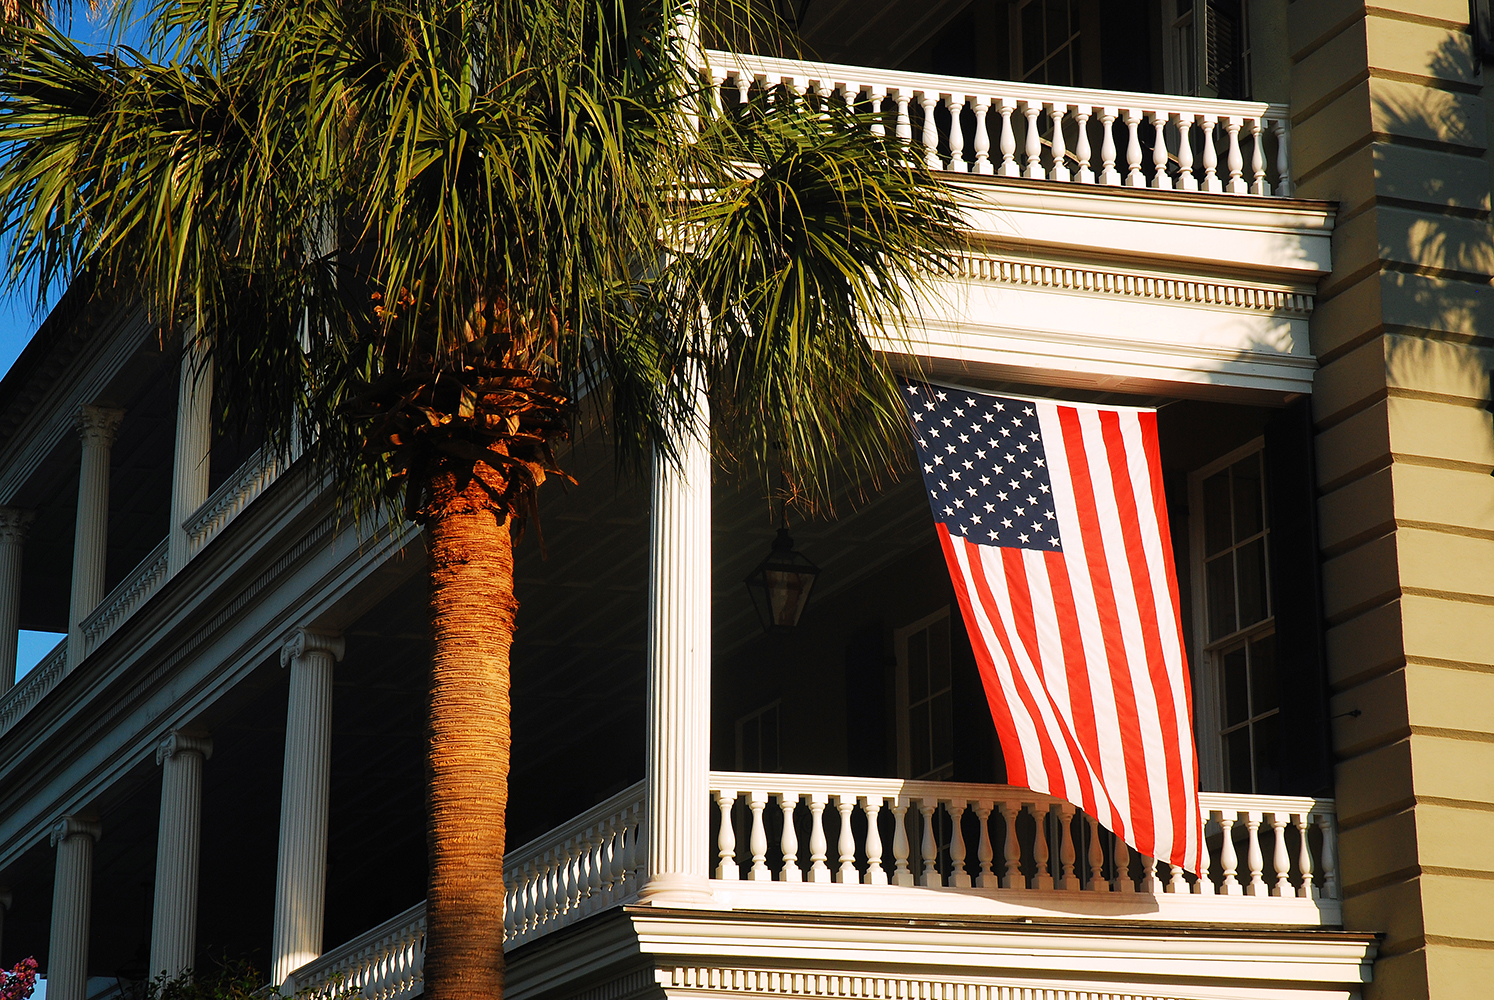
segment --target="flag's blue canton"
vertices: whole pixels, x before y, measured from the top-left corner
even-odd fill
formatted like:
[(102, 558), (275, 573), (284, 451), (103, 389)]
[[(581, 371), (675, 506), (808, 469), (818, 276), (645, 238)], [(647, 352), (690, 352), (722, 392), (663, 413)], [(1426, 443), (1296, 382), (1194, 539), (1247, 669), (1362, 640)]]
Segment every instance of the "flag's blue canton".
[(1047, 551), (1062, 551), (1046, 454), (1034, 405), (1029, 401), (920, 383), (905, 383), (905, 400), (914, 429), (918, 458), (936, 521), (946, 524), (950, 533), (980, 544)]

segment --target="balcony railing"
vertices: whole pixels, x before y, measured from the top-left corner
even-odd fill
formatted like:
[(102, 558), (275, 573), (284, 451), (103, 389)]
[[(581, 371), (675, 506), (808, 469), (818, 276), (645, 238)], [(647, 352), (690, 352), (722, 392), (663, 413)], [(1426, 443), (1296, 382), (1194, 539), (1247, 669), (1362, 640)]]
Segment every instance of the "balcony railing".
[(188, 535), (188, 554), (194, 556), (234, 518), (277, 479), (284, 464), (266, 450), (256, 452), (240, 466), (232, 478), (225, 481), (182, 526)]
[[(930, 914), (996, 913), (1220, 924), (1319, 927), (1340, 923), (1333, 801), (1318, 798), (1205, 793), (1200, 799), (1209, 816), (1208, 869), (1203, 879), (1136, 854), (1066, 802), (1007, 786), (769, 773), (712, 772), (710, 778), (717, 863), (710, 886), (723, 909)], [(644, 786), (641, 781), (506, 855), (504, 941), (508, 950), (637, 896), (645, 866), (642, 845)], [(297, 970), (282, 993), (310, 989), (315, 1000), (333, 1000), (358, 990), (366, 1000), (403, 1000), (421, 992), (426, 917), (423, 902)]]
[(59, 682), (66, 672), (67, 654), (67, 641), (65, 637), (33, 668), (0, 698), (0, 737), (6, 733)]
[(1090, 185), (1285, 197), (1292, 194), (1287, 105), (1073, 88), (1016, 82), (981, 80), (773, 58), (711, 50), (704, 52), (701, 69), (728, 106), (770, 91), (796, 99), (848, 101), (876, 118), (871, 126), (880, 135), (892, 136), (935, 170)]
[[(921, 912), (1004, 912), (1052, 909), (1070, 916), (1113, 917), (1124, 910), (1137, 917), (1319, 926), (1340, 921), (1333, 800), (1298, 797), (1205, 793), (1199, 797), (1208, 818), (1206, 871), (1203, 878), (1138, 854), (1068, 803), (1024, 789), (1005, 786), (763, 773), (712, 772), (712, 792), (718, 814), (714, 822), (719, 859), (714, 873), (717, 895), (732, 906), (781, 909), (889, 906)], [(947, 894), (914, 896), (917, 889), (960, 889), (961, 902)], [(811, 891), (815, 886), (838, 890), (839, 896)], [(875, 902), (855, 896), (877, 888)]]

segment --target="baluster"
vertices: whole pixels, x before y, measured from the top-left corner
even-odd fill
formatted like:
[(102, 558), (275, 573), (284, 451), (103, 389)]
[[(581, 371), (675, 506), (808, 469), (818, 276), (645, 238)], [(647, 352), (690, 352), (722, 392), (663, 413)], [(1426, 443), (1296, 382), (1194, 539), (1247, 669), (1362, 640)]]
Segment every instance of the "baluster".
[(1166, 888), (1166, 892), (1176, 894), (1189, 894), (1190, 890), (1185, 875), (1184, 866), (1169, 861), (1170, 877), (1169, 882)]
[(1058, 805), (1059, 820), (1058, 829), (1058, 838), (1061, 873), (1058, 888), (1078, 892), (1080, 886), (1075, 869), (1077, 856), (1073, 837), (1072, 822), (1075, 812), (1074, 805), (1061, 801)]
[(607, 831), (599, 846), (598, 868), (600, 879), (600, 894), (603, 906), (611, 905), (616, 895), (616, 863), (617, 831), (615, 816), (608, 824)]
[(1049, 847), (1048, 840), (1050, 807), (1050, 803), (1036, 803), (1030, 805), (1035, 822), (1034, 853), (1036, 867), (1033, 885), (1034, 889), (1054, 889), (1054, 880), (1049, 864)]
[(999, 172), (1002, 176), (1013, 177), (1019, 176), (1020, 172), (1014, 156), (1016, 145), (1011, 118), (1016, 106), (1008, 99), (1002, 96), (999, 100), (998, 110), (1001, 117), (1001, 132), (999, 146), (1002, 156), (1002, 164)]
[(1223, 835), (1220, 859), (1223, 873), (1223, 894), (1232, 896), (1243, 895), (1243, 890), (1237, 877), (1238, 859), (1233, 841), (1232, 831), (1236, 817), (1232, 810), (1225, 810), (1220, 813), (1219, 822)]
[(804, 99), (807, 95), (808, 87), (808, 80), (794, 76), (784, 76), (782, 80), (788, 110), (795, 110), (805, 103)]
[(950, 846), (951, 870), (949, 884), (954, 887), (965, 888), (971, 887), (971, 879), (965, 866), (966, 854), (966, 847), (963, 830), (963, 817), (968, 807), (968, 801), (948, 800), (944, 803), (952, 825)]
[(961, 117), (965, 102), (965, 96), (952, 94), (946, 98), (946, 104), (950, 112), (949, 143), (950, 155), (949, 170), (955, 172), (968, 172), (969, 167), (964, 158), (964, 138)]
[(882, 863), (883, 846), (881, 840), (878, 819), (882, 807), (883, 799), (881, 795), (875, 796), (862, 796), (859, 800), (867, 821), (866, 849), (867, 865), (865, 884), (884, 886), (888, 884), (888, 877)]
[(990, 107), (990, 99), (982, 95), (976, 95), (973, 100), (975, 127), (973, 146), (975, 157), (974, 172), (981, 175), (990, 175), (995, 172), (990, 160), (990, 138), (988, 124), (988, 115)]
[(1274, 848), (1272, 862), (1275, 875), (1275, 884), (1271, 890), (1271, 895), (1281, 897), (1295, 897), (1295, 892), (1290, 879), (1290, 857), (1286, 848), (1285, 829), (1287, 817), (1280, 813), (1271, 813), (1271, 823), (1274, 834)]
[(1041, 139), (1037, 122), (1042, 109), (1042, 103), (1029, 100), (1024, 102), (1023, 112), (1027, 123), (1025, 141), (1026, 167), (1023, 175), (1030, 179), (1046, 179), (1046, 174), (1041, 162)]
[(1002, 801), (995, 805), (1003, 821), (1003, 872), (999, 884), (1000, 888), (1026, 888), (1026, 881), (1020, 870), (1021, 857), (1017, 826), (1017, 818), (1023, 808), (1020, 803)]
[(724, 107), (724, 100), (722, 94), (727, 78), (725, 72), (712, 68), (710, 72), (711, 87), (709, 100), (705, 103), (708, 111), (719, 116)]
[(1149, 115), (1155, 131), (1152, 161), (1154, 170), (1151, 187), (1161, 190), (1171, 190), (1173, 186), (1172, 179), (1168, 171), (1169, 154), (1165, 138), (1165, 129), (1171, 119), (1171, 114), (1154, 111)]
[(896, 105), (896, 113), (895, 134), (899, 146), (911, 160), (913, 151), (912, 130), (909, 106), (910, 94), (900, 89), (893, 94)]
[(1100, 827), (1097, 819), (1093, 817), (1086, 817), (1086, 825), (1089, 840), (1088, 851), (1089, 878), (1087, 888), (1091, 891), (1109, 892), (1110, 886), (1103, 876), (1104, 857), (1100, 834)]
[(1218, 158), (1214, 138), (1215, 120), (1206, 117), (1201, 121), (1202, 135), (1202, 153), (1201, 160), (1204, 171), (1203, 190), (1216, 193), (1222, 191), (1222, 185), (1217, 173)]
[(909, 866), (909, 845), (906, 826), (906, 814), (909, 807), (908, 800), (900, 795), (894, 800), (893, 809), (895, 822), (894, 827), (893, 847), (895, 863), (893, 881), (896, 885), (911, 886), (915, 884), (914, 878)]
[(750, 90), (753, 80), (750, 76), (739, 71), (735, 74), (736, 84), (740, 105), (744, 106), (748, 104), (750, 96)]
[(1192, 888), (1193, 894), (1211, 895), (1215, 894), (1215, 887), (1212, 880), (1213, 866), (1213, 860), (1210, 855), (1207, 840), (1207, 828), (1209, 820), (1212, 816), (1212, 812), (1207, 812), (1204, 816), (1203, 824), (1200, 829), (1202, 861), (1202, 869)]
[[(874, 136), (879, 139), (885, 138), (883, 103), (886, 97), (886, 89), (872, 84), (867, 89), (872, 115), (872, 122), (871, 129)], [(848, 89), (847, 94), (849, 99), (851, 96)]]
[(855, 842), (851, 822), (852, 814), (856, 804), (855, 799), (842, 794), (836, 796), (837, 809), (840, 817), (840, 828), (838, 838), (839, 868), (835, 876), (835, 881), (844, 884), (859, 884), (860, 880), (855, 864)]
[(1240, 117), (1231, 116), (1225, 119), (1227, 136), (1227, 152), (1226, 163), (1229, 174), (1228, 191), (1232, 194), (1245, 194), (1249, 190), (1242, 176), (1243, 170), (1243, 158), (1239, 135), (1243, 123)]
[(567, 842), (568, 860), (566, 875), (568, 880), (566, 901), (568, 910), (579, 909), (583, 899), (585, 876), (582, 869), (585, 847), (584, 840), (573, 838)]
[(1317, 822), (1322, 834), (1322, 853), (1321, 857), (1323, 876), (1322, 896), (1331, 899), (1339, 898), (1338, 883), (1338, 874), (1336, 864), (1336, 831), (1333, 817), (1327, 813), (1317, 816)]
[(1078, 106), (1075, 112), (1075, 119), (1077, 126), (1076, 146), (1075, 151), (1079, 183), (1095, 183), (1096, 178), (1090, 166), (1091, 148), (1088, 130), (1088, 122), (1091, 116), (1091, 110), (1084, 106)]
[(588, 829), (585, 844), (585, 852), (582, 859), (583, 881), (583, 903), (589, 912), (599, 902), (600, 874), (596, 860), (601, 841), (598, 827), (594, 825)]
[(1115, 169), (1116, 151), (1113, 126), (1117, 116), (1117, 108), (1100, 108), (1102, 128), (1101, 158), (1102, 166), (1100, 183), (1107, 186), (1119, 186), (1121, 182), (1120, 173)]
[(1194, 191), (1198, 190), (1198, 180), (1194, 173), (1194, 157), (1191, 138), (1194, 119), (1180, 115), (1177, 122), (1179, 131), (1178, 176), (1178, 185), (1181, 190)]
[(1318, 898), (1318, 889), (1313, 880), (1313, 859), (1309, 841), (1310, 819), (1307, 814), (1297, 813), (1292, 816), (1293, 823), (1299, 834), (1298, 864), (1300, 875), (1300, 881), (1297, 891), (1297, 897), (1313, 899)]
[(943, 886), (942, 878), (937, 869), (937, 844), (933, 829), (933, 814), (938, 802), (923, 797), (919, 801), (919, 807), (922, 818), (921, 854), (922, 870), (919, 884), (925, 886)]
[(783, 827), (780, 846), (783, 857), (783, 866), (779, 881), (790, 882), (801, 882), (803, 878), (802, 872), (797, 863), (798, 845), (797, 833), (794, 823), (794, 814), (800, 797), (794, 792), (779, 792), (779, 802), (783, 817)]
[(521, 875), (518, 905), (522, 908), (516, 916), (517, 934), (521, 935), (528, 932), (535, 924), (536, 916), (535, 889), (535, 866), (532, 860), (524, 863)]
[(740, 880), (740, 871), (735, 859), (736, 840), (732, 813), (738, 793), (734, 790), (718, 790), (715, 794), (720, 817), (718, 837), (718, 856), (719, 860), (716, 872), (716, 879), (731, 881)]
[(1142, 117), (1133, 110), (1127, 109), (1124, 113), (1124, 119), (1127, 129), (1126, 163), (1128, 168), (1125, 182), (1126, 186), (1135, 188), (1147, 186), (1145, 178), (1141, 171), (1142, 152), (1139, 137), (1139, 124)]
[(1248, 836), (1247, 845), (1247, 862), (1250, 873), (1250, 882), (1247, 888), (1247, 894), (1251, 896), (1267, 896), (1267, 888), (1262, 877), (1264, 864), (1258, 833), (1262, 818), (1262, 813), (1248, 811), (1245, 815)]
[(920, 105), (924, 113), (921, 132), (921, 136), (925, 151), (925, 162), (929, 168), (936, 171), (943, 169), (943, 163), (938, 153), (938, 136), (934, 112), (939, 102), (939, 95), (924, 91), (921, 95)]
[(810, 793), (809, 800), (811, 815), (811, 833), (810, 838), (811, 866), (807, 881), (815, 883), (828, 883), (832, 881), (832, 875), (826, 863), (827, 855), (827, 844), (823, 821), (823, 812), (827, 802), (827, 796), (823, 793)]
[(767, 840), (764, 821), (764, 810), (768, 802), (768, 793), (763, 791), (751, 791), (748, 796), (748, 803), (751, 814), (751, 828), (749, 838), (749, 848), (752, 858), (752, 864), (749, 879), (753, 881), (772, 881), (772, 875), (766, 864)]
[(1143, 863), (1143, 876), (1141, 892), (1154, 895), (1161, 892), (1161, 886), (1157, 876), (1158, 860), (1154, 857), (1147, 855), (1142, 855)]
[(1066, 162), (1066, 151), (1063, 127), (1063, 119), (1068, 106), (1051, 104), (1047, 106), (1052, 128), (1051, 148), (1052, 168), (1049, 175), (1054, 181), (1067, 182), (1071, 180), (1071, 174)]
[(1291, 197), (1293, 189), (1290, 167), (1288, 122), (1284, 117), (1273, 120), (1273, 132), (1277, 141), (1277, 168), (1278, 176), (1274, 194), (1280, 197)]
[(1133, 894), (1135, 890), (1135, 884), (1130, 873), (1130, 851), (1129, 846), (1123, 838), (1117, 834), (1113, 836), (1113, 863), (1115, 880), (1114, 891), (1124, 894)]
[(632, 829), (628, 816), (625, 812), (616, 833), (614, 843), (614, 876), (613, 883), (615, 898), (621, 898), (627, 894), (632, 885)]
[(1262, 119), (1257, 118), (1250, 121), (1252, 142), (1251, 157), (1252, 182), (1250, 188), (1251, 193), (1258, 196), (1267, 196), (1270, 192), (1266, 177), (1264, 146), (1265, 132)]
[(990, 837), (989, 818), (992, 811), (992, 803), (985, 801), (976, 801), (974, 808), (979, 824), (979, 837), (977, 851), (979, 870), (975, 880), (975, 886), (983, 888), (994, 888), (997, 883), (992, 871), (993, 849)]
[(546, 851), (541, 864), (541, 873), (539, 883), (539, 893), (537, 901), (537, 925), (542, 928), (549, 924), (554, 913), (555, 888), (554, 881), (554, 849)]

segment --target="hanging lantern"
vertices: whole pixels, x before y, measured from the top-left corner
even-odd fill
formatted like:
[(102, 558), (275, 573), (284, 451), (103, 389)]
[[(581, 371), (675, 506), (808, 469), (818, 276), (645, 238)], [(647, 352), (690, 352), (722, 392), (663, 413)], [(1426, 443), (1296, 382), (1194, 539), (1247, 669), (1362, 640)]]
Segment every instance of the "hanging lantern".
[(745, 581), (764, 631), (793, 627), (797, 625), (809, 599), (811, 589), (820, 570), (803, 555), (795, 551), (787, 527), (780, 527), (768, 557), (749, 575)]

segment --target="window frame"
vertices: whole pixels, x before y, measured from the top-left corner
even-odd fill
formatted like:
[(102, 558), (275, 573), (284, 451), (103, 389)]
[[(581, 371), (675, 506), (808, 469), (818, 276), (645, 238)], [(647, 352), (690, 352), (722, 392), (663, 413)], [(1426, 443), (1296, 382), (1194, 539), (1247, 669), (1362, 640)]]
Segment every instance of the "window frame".
[[(737, 772), (745, 772), (745, 728), (747, 724), (772, 712), (778, 720), (775, 729), (775, 754), (779, 767), (772, 772), (760, 768), (756, 773), (782, 773), (782, 698), (776, 698), (738, 717), (735, 722), (735, 762)], [(761, 752), (759, 747), (759, 756), (761, 759)]]
[[(1275, 610), (1271, 585), (1273, 560), (1271, 522), (1266, 484), (1265, 439), (1262, 435), (1188, 473), (1189, 564), (1192, 618), (1190, 662), (1195, 665), (1192, 676), (1196, 748), (1199, 760), (1201, 790), (1223, 790), (1226, 785), (1223, 748), (1224, 735), (1222, 665), (1217, 653), (1241, 642), (1248, 644), (1268, 633), (1275, 633)], [(1262, 475), (1262, 534), (1265, 541), (1265, 569), (1263, 584), (1268, 614), (1260, 620), (1212, 641), (1208, 635), (1206, 524), (1203, 485), (1209, 477), (1256, 453), (1260, 455)], [(1257, 717), (1252, 714), (1246, 724), (1254, 726)]]
[[(908, 638), (914, 634), (927, 629), (941, 620), (948, 621), (951, 677), (951, 706), (953, 691), (953, 658), (954, 622), (950, 606), (946, 604), (941, 608), (893, 631), (896, 665), (895, 682), (897, 755), (897, 771), (899, 778), (914, 779), (911, 764), (911, 739), (909, 714), (912, 708), (909, 687), (908, 656)], [(953, 713), (951, 709), (950, 725), (952, 733)]]

